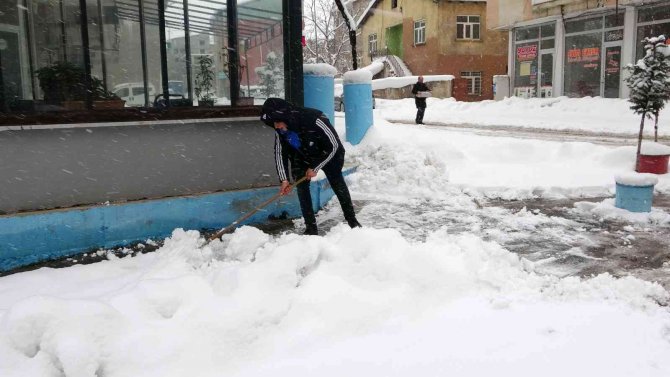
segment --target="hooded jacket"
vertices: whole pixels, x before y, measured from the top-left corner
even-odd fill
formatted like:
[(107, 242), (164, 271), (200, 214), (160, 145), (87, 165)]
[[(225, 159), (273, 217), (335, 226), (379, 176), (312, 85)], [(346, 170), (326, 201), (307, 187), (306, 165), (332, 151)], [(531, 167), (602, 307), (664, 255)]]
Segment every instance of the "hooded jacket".
[[(299, 159), (307, 166), (317, 172), (333, 158), (338, 151), (345, 152), (342, 144), (336, 132), (324, 114), (319, 110), (295, 106), (280, 98), (268, 98), (263, 105), (261, 120), (267, 125), (274, 128), (274, 122), (279, 121), (286, 123), (289, 133), (282, 134), (276, 129), (275, 140), (275, 162), (280, 181), (288, 180), (287, 168), (289, 159), (294, 160)], [(289, 142), (289, 135), (292, 131), (298, 138), (300, 143)]]

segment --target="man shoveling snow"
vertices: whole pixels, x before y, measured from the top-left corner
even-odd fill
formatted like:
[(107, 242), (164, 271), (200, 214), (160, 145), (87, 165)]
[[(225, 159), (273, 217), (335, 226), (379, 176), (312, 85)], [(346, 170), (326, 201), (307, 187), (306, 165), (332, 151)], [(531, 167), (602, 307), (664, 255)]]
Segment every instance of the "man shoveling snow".
[(282, 99), (276, 98), (269, 98), (264, 102), (261, 119), (267, 126), (274, 127), (276, 132), (275, 143), (275, 159), (277, 171), (281, 182), (280, 193), (285, 196), (291, 190), (287, 168), (290, 162), (292, 178), (308, 177), (297, 185), (297, 192), (306, 228), (304, 233), (310, 235), (318, 235), (318, 230), (309, 187), (311, 178), (315, 178), (319, 170), (323, 170), (335, 194), (338, 198), (346, 220), (351, 228), (361, 226), (356, 218), (349, 191), (342, 173), (345, 151), (337, 133), (325, 115), (319, 110), (294, 106)]

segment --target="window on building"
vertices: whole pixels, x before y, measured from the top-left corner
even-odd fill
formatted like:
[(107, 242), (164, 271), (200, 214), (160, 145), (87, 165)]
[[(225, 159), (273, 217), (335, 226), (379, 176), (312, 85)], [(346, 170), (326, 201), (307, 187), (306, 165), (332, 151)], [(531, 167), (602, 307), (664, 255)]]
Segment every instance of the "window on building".
[(480, 16), (457, 16), (457, 39), (463, 39), (476, 40), (480, 39)]
[(425, 20), (419, 20), (414, 22), (414, 43), (415, 45), (420, 44), (424, 44), (426, 41), (426, 25)]
[(481, 84), (482, 72), (470, 71), (461, 72), (461, 78), (468, 79), (468, 95), (481, 95)]
[(370, 54), (373, 54), (377, 52), (377, 34), (375, 33), (368, 35), (368, 49)]
[[(659, 6), (644, 8), (640, 8), (638, 15), (638, 24), (636, 41), (640, 41), (647, 37), (653, 37), (661, 35), (670, 35), (670, 6), (665, 5), (663, 6)], [(636, 43), (636, 59), (642, 58), (644, 51), (641, 43)]]
[(398, 1), (396, 0), (392, 0), (391, 3), (391, 7), (392, 9), (397, 8), (398, 4)]

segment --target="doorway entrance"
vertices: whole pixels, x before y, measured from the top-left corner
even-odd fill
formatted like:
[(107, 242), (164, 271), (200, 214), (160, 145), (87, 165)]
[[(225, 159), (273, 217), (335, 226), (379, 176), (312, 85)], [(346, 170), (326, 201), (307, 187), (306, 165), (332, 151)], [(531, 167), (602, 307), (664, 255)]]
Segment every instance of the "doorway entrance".
[(554, 54), (553, 50), (549, 51), (542, 51), (540, 57), (539, 68), (540, 76), (538, 82), (538, 97), (542, 98), (553, 97), (553, 84), (554, 62)]
[(604, 52), (602, 58), (603, 60), (601, 66), (603, 67), (601, 79), (601, 96), (605, 98), (619, 98), (620, 94), (621, 62), (621, 53), (622, 47), (620, 42), (615, 43), (608, 43), (604, 44)]

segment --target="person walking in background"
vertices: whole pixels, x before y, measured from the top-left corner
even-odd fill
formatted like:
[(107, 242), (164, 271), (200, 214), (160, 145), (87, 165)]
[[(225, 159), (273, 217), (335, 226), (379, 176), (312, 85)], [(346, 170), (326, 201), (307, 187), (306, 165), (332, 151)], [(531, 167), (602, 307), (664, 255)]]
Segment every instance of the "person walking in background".
[(314, 109), (295, 106), (280, 98), (268, 98), (263, 105), (261, 119), (265, 124), (275, 129), (275, 159), (277, 171), (281, 182), (280, 193), (285, 196), (291, 189), (287, 172), (290, 163), (291, 172), (294, 180), (307, 176), (307, 180), (297, 185), (297, 191), (301, 209), (306, 228), (304, 234), (311, 235), (318, 235), (318, 229), (312, 203), (310, 191), (310, 179), (316, 177), (319, 170), (323, 170), (334, 192), (339, 200), (345, 219), (351, 228), (362, 227), (356, 218), (349, 191), (342, 173), (345, 151), (338, 135), (325, 114), (318, 110)]
[(414, 85), (412, 89), (412, 93), (415, 97), (415, 102), (417, 109), (417, 114), (415, 120), (416, 124), (423, 124), (423, 119), (426, 107), (426, 98), (430, 96), (430, 90), (424, 82), (423, 76), (419, 76), (417, 81)]

